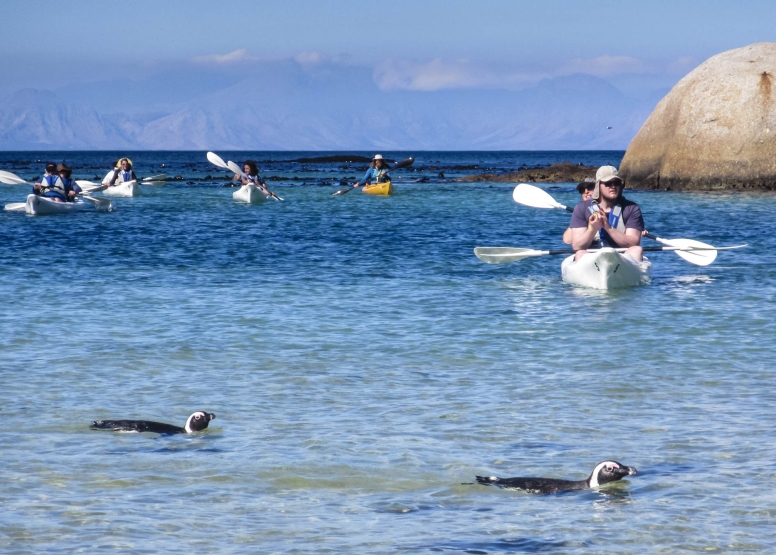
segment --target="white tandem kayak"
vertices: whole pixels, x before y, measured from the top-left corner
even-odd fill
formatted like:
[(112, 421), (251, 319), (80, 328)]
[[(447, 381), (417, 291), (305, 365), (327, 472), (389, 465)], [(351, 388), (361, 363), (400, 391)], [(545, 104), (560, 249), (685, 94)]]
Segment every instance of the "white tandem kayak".
[(239, 187), (241, 188), (233, 193), (233, 199), (235, 200), (252, 204), (263, 202), (266, 200), (266, 196), (259, 187), (252, 183), (250, 183)]
[(603, 248), (586, 254), (578, 261), (574, 261), (574, 255), (567, 257), (563, 262), (561, 268), (563, 280), (571, 284), (602, 290), (625, 288), (649, 284), (652, 264), (645, 256), (642, 262), (638, 262), (612, 248)]
[[(82, 210), (86, 208), (86, 204), (83, 200), (78, 199), (73, 202), (58, 202), (49, 198), (33, 194), (29, 194), (23, 208), (26, 214), (31, 215), (40, 215), (59, 214), (75, 212)], [(7, 205), (6, 209), (11, 206), (18, 210), (17, 205)]]
[(140, 196), (141, 192), (139, 184), (133, 180), (134, 181), (123, 182), (114, 186), (110, 186), (103, 191), (103, 194), (107, 196), (120, 197), (135, 197)]

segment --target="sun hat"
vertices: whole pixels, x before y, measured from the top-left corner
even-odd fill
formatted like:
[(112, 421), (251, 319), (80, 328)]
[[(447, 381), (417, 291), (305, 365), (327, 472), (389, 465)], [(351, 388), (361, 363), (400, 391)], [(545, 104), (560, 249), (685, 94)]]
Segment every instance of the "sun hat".
[(116, 163), (116, 169), (120, 169), (122, 160), (126, 160), (127, 161), (130, 168), (131, 169), (133, 165), (132, 161), (128, 158), (127, 157), (123, 157), (119, 159), (118, 159)]
[(57, 167), (57, 173), (61, 173), (63, 172), (68, 174), (69, 176), (72, 172), (72, 169), (69, 167), (64, 163), (60, 163)]
[(375, 154), (373, 158), (373, 160), (383, 160), (383, 156), (380, 154)]
[(602, 182), (608, 182), (615, 179), (623, 181), (621, 177), (619, 176), (617, 168), (609, 165), (607, 166), (603, 166), (598, 169), (596, 173), (596, 183), (593, 195), (594, 199), (600, 199), (600, 189), (599, 184)]

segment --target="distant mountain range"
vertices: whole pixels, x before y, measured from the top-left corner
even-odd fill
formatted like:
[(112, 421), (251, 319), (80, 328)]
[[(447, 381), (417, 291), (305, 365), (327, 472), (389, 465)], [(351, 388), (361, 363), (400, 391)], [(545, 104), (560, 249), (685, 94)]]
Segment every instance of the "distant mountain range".
[(155, 75), (144, 81), (110, 81), (51, 91), (29, 89), (18, 91), (0, 102), (0, 150), (104, 150), (127, 149), (150, 150), (376, 150), (573, 150), (625, 149), (667, 89), (640, 100), (626, 96), (604, 79), (582, 74), (552, 78), (522, 91), (459, 89), (430, 92), (380, 90), (367, 68), (334, 66), (306, 67), (291, 61), (265, 63), (247, 75), (226, 78), (217, 74), (185, 72)]

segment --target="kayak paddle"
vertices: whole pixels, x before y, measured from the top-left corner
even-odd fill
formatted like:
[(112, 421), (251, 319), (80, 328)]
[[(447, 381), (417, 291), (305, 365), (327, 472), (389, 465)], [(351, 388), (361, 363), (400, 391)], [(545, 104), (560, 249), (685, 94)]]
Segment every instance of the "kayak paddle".
[[(678, 248), (674, 250), (678, 256), (695, 265), (703, 266), (711, 264), (716, 258), (718, 250), (711, 245), (690, 239), (664, 239), (647, 232), (646, 236), (664, 245)], [(562, 209), (572, 213), (574, 209), (559, 203), (549, 193), (538, 187), (524, 183), (516, 185), (513, 194), (513, 200), (517, 203), (536, 208), (553, 209)]]
[[(475, 256), (484, 262), (491, 264), (501, 264), (514, 262), (522, 260), (526, 258), (550, 255), (558, 255), (562, 254), (567, 255), (575, 254), (574, 249), (548, 250), (545, 251), (526, 248), (500, 247), (475, 247), (474, 252)], [(748, 245), (746, 244), (732, 246), (703, 248), (691, 247), (686, 247), (685, 249), (693, 252), (709, 250), (728, 250), (742, 248)], [(663, 251), (668, 251), (681, 252), (682, 247), (672, 246), (656, 247), (644, 247), (643, 250), (648, 252)], [(614, 248), (615, 252), (624, 252), (628, 249), (622, 248)], [(601, 249), (588, 249), (587, 252), (596, 252)], [(709, 265), (707, 263), (695, 265)]]

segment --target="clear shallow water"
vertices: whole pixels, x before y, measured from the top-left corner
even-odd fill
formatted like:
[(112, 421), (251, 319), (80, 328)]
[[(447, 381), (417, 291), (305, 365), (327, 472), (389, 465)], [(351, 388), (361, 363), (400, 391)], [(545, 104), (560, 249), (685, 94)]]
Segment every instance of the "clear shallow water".
[[(665, 237), (688, 237), (715, 244), (750, 243), (746, 250), (724, 253), (710, 267), (696, 268), (671, 253), (655, 253), (652, 286), (608, 294), (570, 287), (559, 280), (561, 256), (490, 267), (472, 256), (473, 246), (559, 247), (567, 215), (517, 206), (511, 199), (512, 184), (438, 182), (440, 168), (449, 177), (478, 171), (454, 167), (477, 164), (499, 170), (569, 159), (590, 164), (617, 163), (622, 153), (418, 153), (416, 165), (427, 170), (402, 174), (393, 197), (332, 196), (334, 178), (361, 174), (330, 165), (307, 166), (286, 162), (263, 163), (263, 174), (284, 177), (269, 184), (287, 201), (251, 206), (235, 203), (202, 153), (134, 153), (140, 175), (158, 173), (161, 164), (183, 179), (133, 199), (116, 199), (117, 211), (34, 218), (0, 211), (0, 357), (3, 477), (0, 481), (0, 550), (21, 553), (127, 550), (132, 552), (307, 553), (447, 552), (452, 553), (567, 553), (772, 552), (776, 543), (776, 470), (774, 442), (774, 240), (771, 235), (776, 196), (627, 193), (642, 205), (650, 231)], [(534, 496), (466, 484), (476, 474), (584, 479), (596, 463), (609, 457), (638, 468), (639, 474), (608, 489), (553, 496)], [(197, 408), (219, 415), (206, 433), (188, 438), (92, 432), (88, 423), (99, 418), (145, 418), (180, 424)], [(32, 179), (40, 169), (20, 162), (52, 158), (80, 168), (113, 157), (98, 153), (0, 154), (0, 167)], [(23, 201), (27, 188), (2, 186), (0, 203)], [(548, 189), (561, 203), (574, 203), (573, 183)], [(279, 159), (279, 153), (253, 153), (258, 160)], [(408, 182), (428, 175), (429, 183)]]

